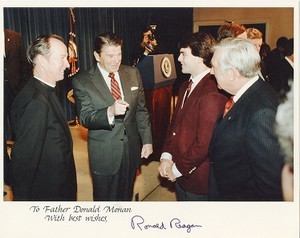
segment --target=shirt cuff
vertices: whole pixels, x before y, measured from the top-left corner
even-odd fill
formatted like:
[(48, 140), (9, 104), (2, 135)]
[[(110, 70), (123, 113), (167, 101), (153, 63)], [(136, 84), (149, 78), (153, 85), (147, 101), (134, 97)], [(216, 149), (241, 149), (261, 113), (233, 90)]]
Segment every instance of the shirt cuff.
[(107, 115), (108, 121), (110, 125), (114, 125), (116, 123), (114, 121), (115, 117), (114, 116), (110, 116), (108, 112), (108, 108), (107, 110)]
[[(175, 162), (172, 166), (172, 171), (176, 177), (177, 178), (182, 176), (182, 175), (177, 168)], [(161, 161), (163, 159), (172, 160), (172, 156), (171, 154), (167, 152), (163, 152), (160, 158)]]
[(167, 152), (163, 152), (161, 155), (160, 160), (165, 159), (172, 160), (172, 155), (171, 154)]
[(182, 176), (182, 175), (177, 168), (176, 164), (174, 163), (172, 167), (172, 171), (176, 177), (177, 178)]

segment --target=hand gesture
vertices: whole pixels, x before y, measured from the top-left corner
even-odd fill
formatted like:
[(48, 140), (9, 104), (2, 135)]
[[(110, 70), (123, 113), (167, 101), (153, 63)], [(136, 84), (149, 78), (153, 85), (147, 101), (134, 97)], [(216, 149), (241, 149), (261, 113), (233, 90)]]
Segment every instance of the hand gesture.
[(120, 99), (119, 99), (115, 101), (113, 105), (108, 108), (108, 112), (110, 116), (126, 115), (125, 114), (129, 106), (129, 104), (127, 102)]

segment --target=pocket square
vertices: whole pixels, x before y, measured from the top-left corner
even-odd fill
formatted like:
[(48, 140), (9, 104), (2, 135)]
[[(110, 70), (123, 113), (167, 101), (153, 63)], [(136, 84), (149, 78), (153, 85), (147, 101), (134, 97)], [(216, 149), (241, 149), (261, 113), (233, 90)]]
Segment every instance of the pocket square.
[(135, 86), (133, 87), (131, 87), (131, 91), (137, 90), (139, 88)]

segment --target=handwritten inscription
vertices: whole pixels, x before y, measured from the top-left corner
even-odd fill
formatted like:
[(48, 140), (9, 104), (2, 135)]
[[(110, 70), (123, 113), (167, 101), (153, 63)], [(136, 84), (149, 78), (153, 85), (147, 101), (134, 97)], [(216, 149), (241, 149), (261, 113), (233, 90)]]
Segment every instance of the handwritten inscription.
[(78, 205), (73, 207), (73, 212), (76, 213), (100, 213), (101, 209), (100, 205), (96, 206), (95, 204), (93, 207), (83, 207)]
[[(106, 223), (110, 221), (109, 216), (119, 216), (120, 213), (132, 213), (132, 208), (120, 206), (121, 205), (107, 206), (99, 203), (88, 206), (77, 205), (71, 206), (59, 204), (57, 205), (31, 206), (28, 210), (33, 214), (37, 215), (41, 215), (43, 220), (47, 222), (70, 222), (74, 223), (85, 222)], [(140, 215), (135, 215), (130, 217), (130, 221), (131, 229), (136, 230), (142, 231), (151, 230), (158, 230), (162, 231), (171, 230), (179, 230), (188, 233), (190, 233), (196, 229), (202, 228), (202, 225), (194, 223), (188, 223), (177, 217), (174, 217), (168, 220), (153, 220), (156, 222), (149, 222), (149, 220)]]
[(45, 221), (50, 222), (66, 222), (64, 221), (73, 222), (101, 222), (105, 223), (108, 222), (108, 213), (131, 213), (131, 207), (113, 206), (103, 206), (99, 205), (87, 206), (82, 206), (78, 205), (72, 206), (64, 206), (60, 204), (56, 206), (45, 205), (41, 207), (39, 206), (32, 206), (28, 209), (33, 213), (42, 214)]
[(147, 222), (145, 222), (145, 220), (142, 216), (138, 215), (136, 215), (131, 218), (131, 228), (134, 229), (144, 230), (153, 229), (165, 230), (170, 229), (177, 229), (184, 230), (188, 233), (190, 233), (191, 232), (193, 228), (201, 228), (202, 226), (198, 224), (188, 224), (184, 223), (178, 218), (174, 218), (167, 222), (161, 221), (150, 224)]
[(132, 211), (131, 208), (116, 207), (114, 206), (110, 207), (112, 206), (105, 206), (103, 210), (106, 212), (113, 213), (130, 213)]

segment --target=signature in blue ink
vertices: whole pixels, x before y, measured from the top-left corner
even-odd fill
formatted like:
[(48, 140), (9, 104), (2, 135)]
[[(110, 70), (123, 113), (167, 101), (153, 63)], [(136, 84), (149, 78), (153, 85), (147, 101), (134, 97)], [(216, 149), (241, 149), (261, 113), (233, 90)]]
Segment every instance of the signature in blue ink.
[(186, 224), (182, 223), (180, 219), (176, 218), (173, 218), (170, 222), (170, 226), (171, 230), (173, 228), (182, 229), (186, 229), (186, 232), (189, 233), (191, 232), (192, 228), (199, 228), (203, 227), (201, 225), (193, 224)]
[(154, 224), (145, 224), (145, 222), (144, 218), (138, 215), (136, 215), (131, 218), (131, 225), (132, 229), (140, 228), (138, 229), (143, 230), (148, 230), (146, 229), (154, 228), (162, 230), (166, 230), (166, 228), (163, 222), (159, 222)]
[[(174, 218), (169, 221), (170, 222), (164, 223), (163, 221), (157, 222), (155, 222), (152, 224), (147, 223), (143, 217), (139, 215), (136, 215), (131, 218), (131, 228), (134, 229), (145, 230), (152, 229), (167, 230), (168, 228), (171, 229), (183, 229), (188, 233), (190, 233), (191, 232), (193, 228), (200, 228), (203, 226), (196, 224), (188, 224), (182, 223), (180, 219), (178, 218)], [(168, 224), (168, 226), (164, 225), (167, 224)]]

